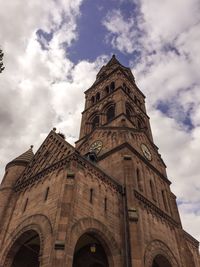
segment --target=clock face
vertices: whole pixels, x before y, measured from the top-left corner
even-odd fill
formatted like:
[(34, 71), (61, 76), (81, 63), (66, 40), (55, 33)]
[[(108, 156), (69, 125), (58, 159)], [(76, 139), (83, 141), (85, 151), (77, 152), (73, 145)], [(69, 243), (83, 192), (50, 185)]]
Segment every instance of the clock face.
[(146, 145), (145, 144), (141, 144), (141, 148), (143, 153), (146, 158), (150, 161), (152, 160), (152, 156), (150, 151)]
[(103, 143), (101, 142), (103, 141), (98, 140), (94, 142), (93, 142), (90, 147), (89, 150), (89, 152), (95, 152), (97, 154), (101, 151)]

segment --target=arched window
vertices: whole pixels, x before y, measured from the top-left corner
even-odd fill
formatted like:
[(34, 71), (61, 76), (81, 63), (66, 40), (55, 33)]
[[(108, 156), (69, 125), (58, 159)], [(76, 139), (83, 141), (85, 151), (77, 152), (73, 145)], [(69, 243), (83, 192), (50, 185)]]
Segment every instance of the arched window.
[(99, 91), (96, 95), (96, 101), (97, 103), (100, 99), (100, 95)]
[(166, 258), (162, 255), (159, 254), (154, 258), (152, 267), (172, 267), (172, 266), (168, 260), (167, 258)]
[(113, 82), (111, 82), (110, 87), (110, 92), (114, 91), (115, 87), (115, 83)]
[(133, 115), (133, 110), (129, 104), (126, 104), (126, 113), (127, 117), (131, 120), (131, 116)]
[(107, 86), (106, 85), (105, 90), (106, 95), (109, 94), (109, 86)]
[(98, 126), (99, 126), (99, 116), (97, 115), (93, 118), (92, 123), (92, 129), (93, 129)]
[(98, 238), (98, 233), (94, 233), (91, 228), (91, 231), (85, 233), (79, 238), (75, 247), (73, 258), (73, 264), (70, 266), (76, 267), (80, 266), (101, 267), (106, 267), (110, 266), (109, 261), (107, 255), (110, 255), (110, 251), (107, 250), (109, 249), (104, 249), (106, 246), (105, 242), (102, 243)]
[(141, 116), (138, 116), (137, 119), (137, 125), (139, 129), (144, 129), (145, 127), (145, 122)]
[(131, 113), (129, 108), (127, 106), (126, 109), (126, 114), (129, 119), (131, 119)]
[(124, 89), (126, 93), (130, 94), (130, 88), (127, 87), (125, 83), (123, 83), (123, 89)]
[(115, 116), (115, 108), (113, 104), (112, 106), (108, 107), (107, 112), (106, 110), (106, 114), (107, 122), (110, 122)]
[[(24, 232), (17, 238), (12, 246), (9, 251), (5, 262), (8, 262), (7, 266), (23, 267), (26, 266), (33, 267), (37, 267), (41, 266), (40, 263), (41, 259), (44, 255), (41, 255), (41, 246), (40, 237), (38, 233), (34, 230), (29, 230)], [(0, 266), (6, 266), (4, 265), (6, 264), (2, 265)]]
[(93, 104), (95, 103), (95, 99), (93, 95), (91, 98), (92, 105)]

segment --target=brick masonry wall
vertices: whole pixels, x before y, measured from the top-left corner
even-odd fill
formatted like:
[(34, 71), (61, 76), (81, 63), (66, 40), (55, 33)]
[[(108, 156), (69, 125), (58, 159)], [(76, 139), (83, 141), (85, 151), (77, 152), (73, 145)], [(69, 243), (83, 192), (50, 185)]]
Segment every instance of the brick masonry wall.
[[(0, 255), (0, 264), (4, 257), (4, 253), (10, 250), (15, 239), (15, 235), (21, 232), (33, 223), (39, 228), (41, 228), (43, 238), (49, 242), (43, 245), (43, 255), (41, 259), (41, 266), (66, 266), (66, 262), (69, 261), (68, 267), (72, 265), (74, 249), (79, 237), (75, 235), (75, 240), (71, 240), (72, 230), (77, 223), (85, 219), (90, 220), (91, 224), (95, 224), (94, 228), (89, 227), (80, 232), (81, 236), (86, 231), (91, 231), (97, 234), (102, 242), (105, 242), (107, 248), (112, 247), (117, 251), (114, 256), (110, 256), (110, 261), (117, 262), (118, 266), (123, 266), (123, 227), (121, 199), (121, 194), (117, 192), (108, 184), (100, 180), (97, 173), (93, 171), (88, 171), (81, 167), (75, 163), (70, 170), (67, 166), (62, 170), (53, 172), (46, 176), (40, 181), (21, 192), (13, 193), (16, 199), (12, 215), (7, 226), (2, 245), (3, 249)], [(53, 232), (51, 232), (43, 226), (45, 220), (48, 220)], [(60, 242), (64, 245), (62, 250), (55, 250), (55, 243)], [(93, 195), (92, 204), (90, 201), (90, 189), (93, 188)], [(45, 201), (47, 187), (49, 189), (48, 196)], [(105, 198), (107, 198), (107, 207), (105, 211)], [(72, 172), (74, 177), (67, 176)], [(111, 251), (107, 254), (112, 255)], [(105, 241), (103, 237), (105, 234)]]

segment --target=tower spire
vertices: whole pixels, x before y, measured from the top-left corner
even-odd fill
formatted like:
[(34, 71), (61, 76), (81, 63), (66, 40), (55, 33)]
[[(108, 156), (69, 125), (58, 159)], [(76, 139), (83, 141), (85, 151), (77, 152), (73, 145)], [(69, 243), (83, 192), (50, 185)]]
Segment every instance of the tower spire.
[(107, 66), (115, 65), (116, 64), (121, 65), (121, 64), (117, 59), (115, 55), (116, 54), (113, 54), (111, 59), (110, 60), (106, 65)]

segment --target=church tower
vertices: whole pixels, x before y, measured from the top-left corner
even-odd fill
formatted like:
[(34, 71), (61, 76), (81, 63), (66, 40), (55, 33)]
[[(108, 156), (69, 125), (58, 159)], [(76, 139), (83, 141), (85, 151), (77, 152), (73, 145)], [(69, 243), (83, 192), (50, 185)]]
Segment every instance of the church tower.
[(11, 267), (116, 267), (200, 267), (198, 247), (199, 243), (182, 228), (175, 195), (170, 190), (170, 182), (167, 176), (166, 167), (153, 140), (149, 118), (145, 106), (145, 97), (136, 84), (130, 69), (125, 67), (113, 56), (107, 64), (101, 68), (94, 83), (85, 93), (86, 100), (81, 123), (80, 135), (75, 148), (66, 142), (63, 135), (52, 130), (34, 155), (31, 149), (7, 165), (4, 179), (0, 188), (0, 212), (1, 216), (0, 229), (0, 266)]

